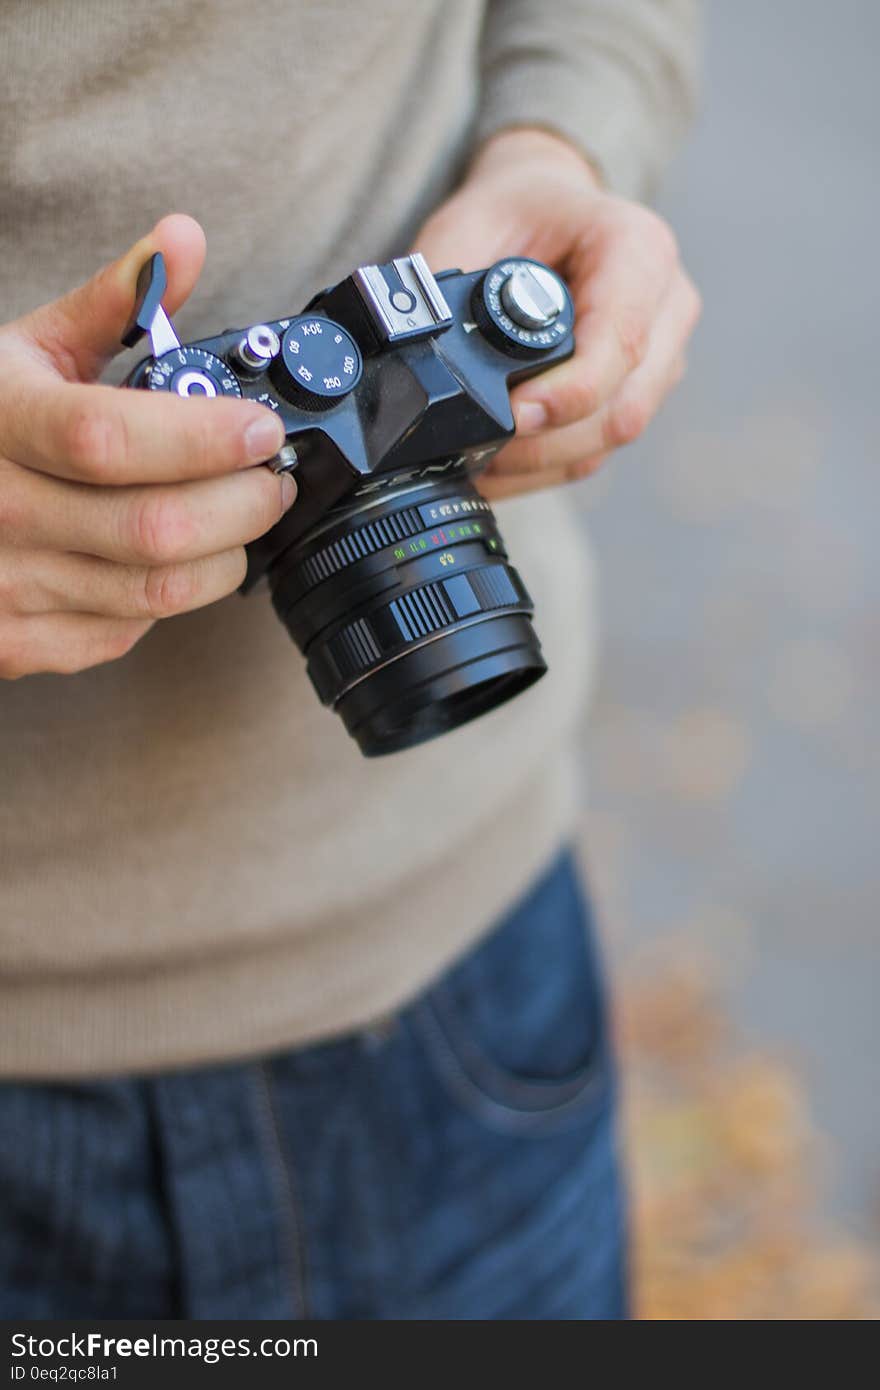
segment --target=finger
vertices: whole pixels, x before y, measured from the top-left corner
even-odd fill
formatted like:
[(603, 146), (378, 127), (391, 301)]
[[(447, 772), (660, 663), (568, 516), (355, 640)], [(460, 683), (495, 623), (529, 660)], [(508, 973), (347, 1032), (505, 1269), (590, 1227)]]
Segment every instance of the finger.
[(182, 398), (171, 394), (121, 390), (107, 386), (64, 383), (29, 372), (8, 383), (0, 419), (0, 454), (25, 466), (63, 478), (107, 485), (172, 481), (216, 475), (272, 458), (284, 442), (284, 428), (278, 416), (259, 403), (232, 399)]
[(571, 465), (525, 473), (511, 474), (487, 470), (478, 480), (478, 490), (490, 502), (502, 501), (525, 494), (574, 482), (591, 476), (598, 471), (608, 456), (606, 452), (586, 457), (581, 457)]
[(296, 493), (295, 481), (287, 475), (279, 477), (267, 468), (258, 467), (225, 477), (165, 486), (138, 488), (100, 488), (56, 480), (28, 470), (9, 468), (10, 477), (4, 492), (0, 476), (0, 540), (19, 548), (60, 550), (91, 554), (125, 564), (160, 565), (182, 563), (243, 545), (268, 531), (291, 505)]
[(190, 562), (152, 566), (127, 566), (93, 556), (45, 551), (24, 553), (6, 550), (0, 557), (0, 611), (22, 615), (55, 612), (82, 612), (122, 618), (160, 619), (203, 607), (237, 590), (246, 572), (246, 554), (240, 547)]
[(124, 656), (150, 628), (151, 622), (107, 619), (88, 614), (44, 614), (36, 616), (0, 618), (0, 679), (17, 679), (23, 676), (40, 673), (71, 674)]
[(657, 309), (677, 269), (677, 252), (673, 235), (659, 218), (640, 210), (607, 236), (605, 244), (583, 285), (574, 289), (577, 314), (575, 355), (567, 362), (522, 385), (513, 398), (518, 427), (530, 433), (544, 427), (564, 427), (595, 413), (620, 386), (628, 374), (638, 367), (647, 353)]
[(515, 237), (507, 221), (499, 216), (497, 205), (469, 190), (464, 190), (445, 203), (431, 216), (418, 233), (413, 249), (422, 252), (429, 266), (436, 272), (454, 266), (469, 271), (488, 265), (508, 252)]
[(605, 442), (607, 407), (589, 419), (560, 429), (547, 430), (538, 435), (514, 440), (493, 458), (489, 470), (493, 476), (522, 477), (562, 470), (581, 459), (609, 446)]
[(188, 298), (201, 272), (205, 255), (205, 236), (199, 224), (184, 214), (168, 215), (117, 260), (101, 269), (86, 283), (65, 296), (39, 308), (17, 322), (17, 327), (68, 379), (95, 380), (107, 361), (121, 350), (121, 336), (133, 310), (139, 271), (153, 253), (163, 252), (169, 282), (164, 306), (172, 313)]
[(671, 388), (682, 377), (684, 348), (699, 315), (700, 301), (694, 287), (686, 275), (680, 273), (667, 293), (656, 318), (647, 355), (639, 368), (630, 373), (617, 393), (593, 416), (565, 427), (515, 439), (494, 457), (491, 467), (494, 473), (526, 474), (555, 467), (566, 468), (584, 458), (634, 442), (656, 413)]

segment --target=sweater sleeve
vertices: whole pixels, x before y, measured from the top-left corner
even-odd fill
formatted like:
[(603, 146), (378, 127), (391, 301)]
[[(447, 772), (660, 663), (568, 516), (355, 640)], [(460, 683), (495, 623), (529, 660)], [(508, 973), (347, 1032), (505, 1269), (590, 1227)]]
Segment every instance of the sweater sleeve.
[(700, 0), (512, 0), (489, 0), (481, 43), (481, 97), (476, 133), (478, 143), (505, 127), (535, 125), (558, 133), (580, 148), (597, 168), (611, 189), (629, 196), (649, 197), (655, 190), (666, 165), (695, 108), (700, 41)]

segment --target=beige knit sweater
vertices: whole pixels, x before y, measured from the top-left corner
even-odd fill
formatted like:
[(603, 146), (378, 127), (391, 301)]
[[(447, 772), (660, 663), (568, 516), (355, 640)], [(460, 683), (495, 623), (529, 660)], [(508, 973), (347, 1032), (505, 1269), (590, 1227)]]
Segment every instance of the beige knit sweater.
[[(569, 832), (576, 799), (570, 732), (584, 710), (591, 660), (590, 569), (564, 493), (537, 496), (499, 509), (511, 552), (533, 595), (551, 674), (505, 708), (425, 747), (369, 763), (312, 693), (300, 659), (262, 593), (159, 624), (125, 660), (72, 677), (39, 676), (0, 685), (0, 1076), (59, 1077), (138, 1071), (251, 1054), (355, 1028), (400, 1005), (484, 931), (527, 885)], [(472, 143), (504, 125), (532, 122), (558, 130), (587, 150), (618, 189), (638, 193), (653, 183), (690, 106), (695, 26), (692, 0), (323, 0), (76, 1), (0, 0), (0, 279), (3, 317), (11, 318), (83, 280), (171, 209), (191, 211), (208, 231), (208, 269), (177, 327), (188, 337), (299, 308), (312, 291), (361, 263), (405, 250), (415, 226), (451, 185)]]

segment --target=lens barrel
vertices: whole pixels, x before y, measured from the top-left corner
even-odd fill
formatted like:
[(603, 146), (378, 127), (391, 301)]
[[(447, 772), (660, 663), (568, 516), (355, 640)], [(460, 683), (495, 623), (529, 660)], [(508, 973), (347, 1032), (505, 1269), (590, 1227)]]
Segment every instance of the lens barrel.
[(269, 573), (274, 609), (307, 659), (307, 670), (322, 702), (334, 708), (366, 756), (379, 756), (419, 744), (491, 710), (532, 684), (547, 670), (532, 623), (533, 604), (515, 568), (510, 563), (492, 511), (466, 474), (461, 473), (438, 481), (403, 485), (361, 498), (327, 514), (322, 522), (276, 560)]

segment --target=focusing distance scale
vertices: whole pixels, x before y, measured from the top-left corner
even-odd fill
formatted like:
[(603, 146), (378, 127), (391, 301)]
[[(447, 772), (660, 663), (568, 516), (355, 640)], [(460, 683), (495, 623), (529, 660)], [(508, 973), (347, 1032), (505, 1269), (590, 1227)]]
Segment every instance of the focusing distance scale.
[(505, 548), (494, 514), (474, 481), (514, 429), (509, 388), (572, 355), (573, 308), (566, 286), (552, 270), (527, 258), (509, 258), (482, 272), (433, 275), (417, 253), (382, 266), (367, 266), (312, 299), (305, 313), (181, 346), (157, 296), (153, 279), (165, 276), (160, 256), (144, 266), (127, 344), (150, 331), (155, 354), (136, 366), (126, 385), (189, 394), (239, 395), (262, 402), (281, 416), (288, 437), (273, 467), (293, 471), (298, 485), (297, 503), (271, 531), (249, 546), (244, 592), (265, 576), (277, 615), (306, 658), (308, 673), (321, 700), (337, 712), (365, 755), (381, 755), (419, 744), (489, 711), (531, 685), (547, 670), (532, 622), (533, 603)]

